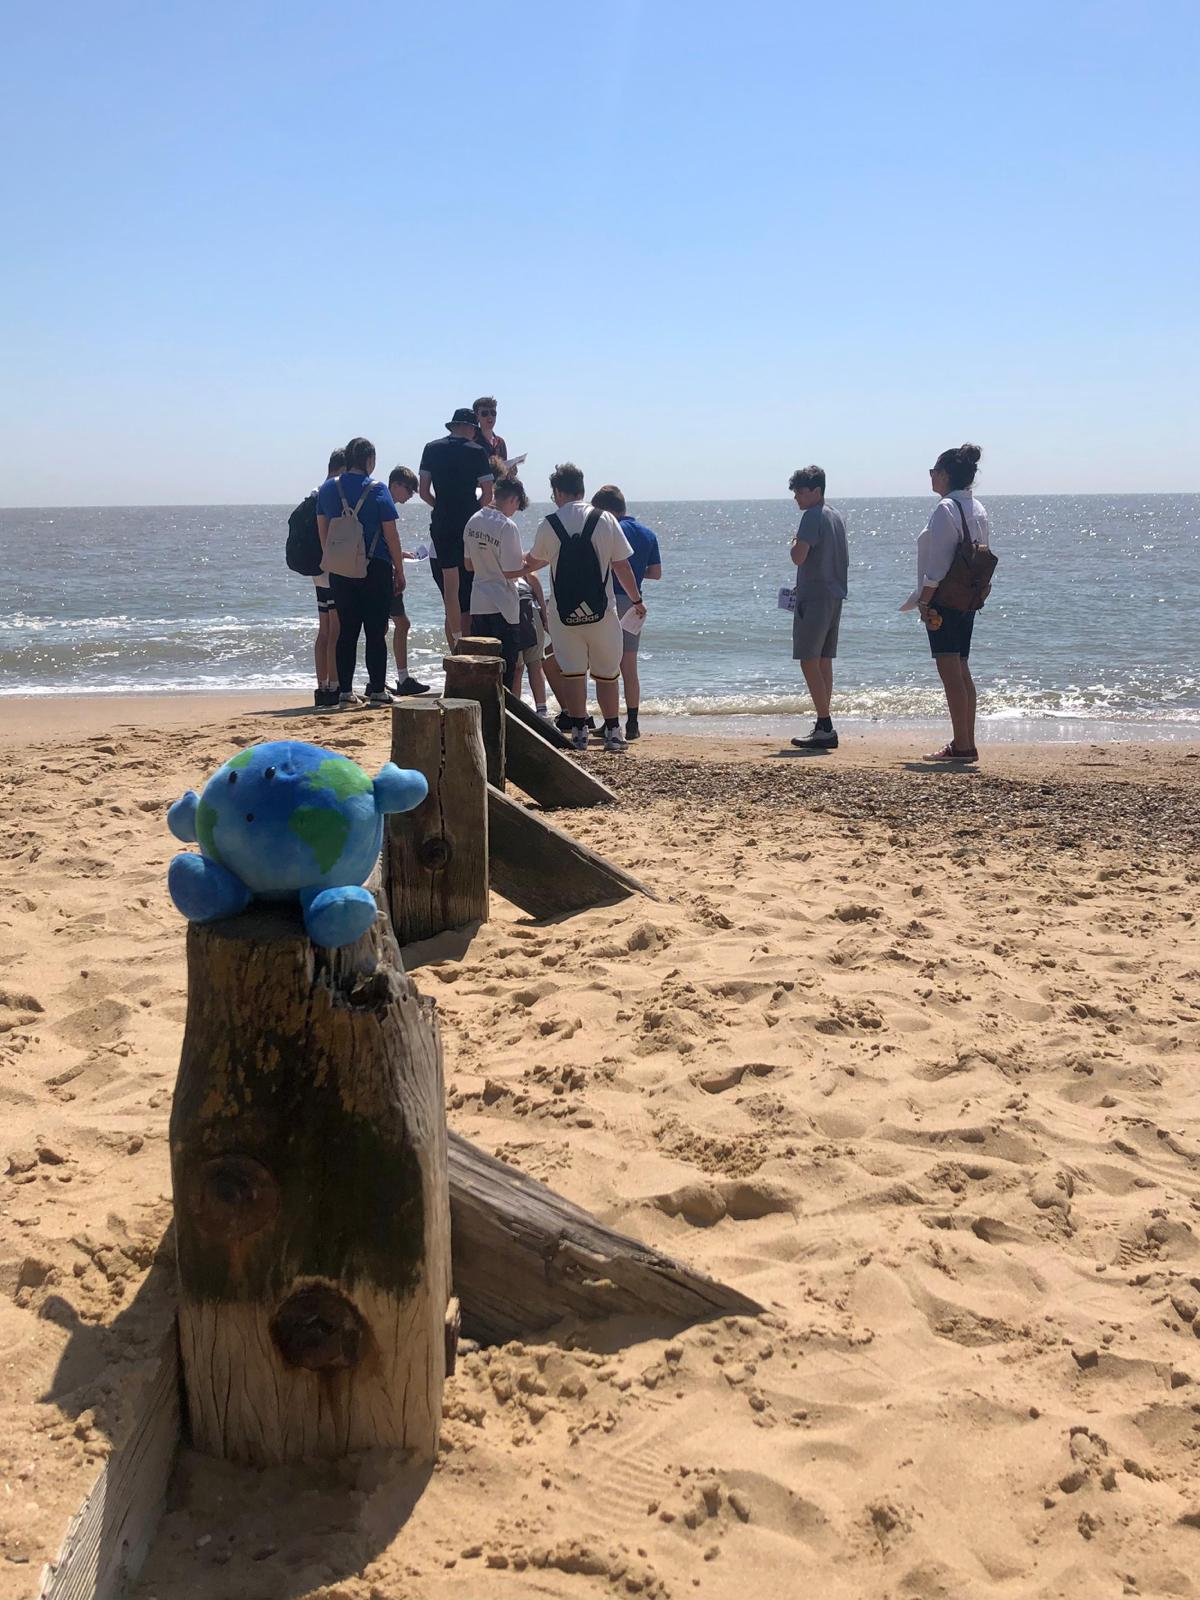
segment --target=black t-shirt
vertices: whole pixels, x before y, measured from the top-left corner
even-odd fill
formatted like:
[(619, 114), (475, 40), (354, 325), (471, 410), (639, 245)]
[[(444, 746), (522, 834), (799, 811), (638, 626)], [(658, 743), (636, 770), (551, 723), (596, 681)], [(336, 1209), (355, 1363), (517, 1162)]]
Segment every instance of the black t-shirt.
[(457, 544), (456, 555), (461, 555), (463, 530), (467, 521), (478, 508), (476, 489), (481, 479), (491, 479), (493, 474), (488, 453), (473, 441), (452, 434), (425, 445), (418, 470), (429, 473), (436, 500), (431, 519), (431, 532), (442, 564), (454, 565), (455, 561), (442, 554), (441, 545)]
[(476, 427), (475, 442), (483, 448), (489, 457), (497, 456), (503, 461), (507, 462), (508, 458), (506, 442), (501, 436), (495, 433), (490, 446), (481, 428)]

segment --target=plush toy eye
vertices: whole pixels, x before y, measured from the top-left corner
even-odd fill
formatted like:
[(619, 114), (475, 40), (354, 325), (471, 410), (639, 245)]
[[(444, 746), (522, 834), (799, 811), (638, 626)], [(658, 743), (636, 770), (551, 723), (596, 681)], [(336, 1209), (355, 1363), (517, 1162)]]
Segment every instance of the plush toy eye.
[(245, 815), (245, 819), (248, 823), (252, 823), (254, 820), (254, 813), (248, 813)]
[(264, 770), (263, 777), (266, 779), (270, 779), (274, 777), (276, 773), (276, 767), (270, 766)]
[(229, 782), (231, 786), (237, 783), (237, 773), (232, 771), (229, 775)]

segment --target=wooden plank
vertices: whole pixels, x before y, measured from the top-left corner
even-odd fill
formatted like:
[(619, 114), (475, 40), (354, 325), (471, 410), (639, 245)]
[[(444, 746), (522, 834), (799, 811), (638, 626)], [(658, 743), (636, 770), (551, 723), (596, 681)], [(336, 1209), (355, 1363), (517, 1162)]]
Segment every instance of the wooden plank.
[(763, 1309), (755, 1300), (607, 1227), (577, 1205), (450, 1132), (449, 1162), (454, 1288), (461, 1302), (463, 1334), (483, 1342), (502, 1343), (550, 1327), (568, 1315), (594, 1319), (629, 1315), (676, 1327), (724, 1314), (756, 1314)]
[(445, 1108), (441, 1046), (436, 1019), (397, 964), (395, 941), (383, 915), (357, 943), (332, 951), (311, 944), (296, 908), (257, 905), (238, 918), (188, 928), (188, 1009), (170, 1129), (178, 1265), (180, 1344), (192, 1441), (204, 1453), (262, 1466), (385, 1446), (409, 1450), (418, 1461), (436, 1456), (442, 1409), (450, 1270)]
[(570, 750), (572, 746), (570, 740), (550, 721), (541, 717), (521, 698), (506, 688), (504, 694), (505, 708), (514, 717), (521, 721), (558, 750)]
[(430, 788), (423, 803), (411, 811), (389, 815), (385, 823), (384, 886), (393, 927), (401, 945), (414, 944), (488, 919), (489, 911), (485, 756), (480, 731), (480, 709), (474, 700), (406, 700), (392, 707), (392, 759), (400, 766), (421, 771)]
[(119, 1600), (140, 1571), (162, 1513), (180, 1436), (179, 1365), (177, 1333), (174, 1318), (163, 1340), (151, 1375), (136, 1405), (136, 1421), (129, 1435), (114, 1448), (70, 1524), (56, 1560), (43, 1569), (38, 1600)]
[(657, 898), (637, 879), (488, 784), (489, 873), (492, 890), (538, 919), (544, 919), (618, 901), (634, 894)]
[(535, 730), (506, 710), (506, 733), (505, 756), (507, 778), (543, 807), (582, 807), (618, 803), (618, 796), (592, 773), (554, 747)]
[(454, 698), (475, 700), (480, 706), (482, 736), (486, 762), (487, 782), (503, 789), (505, 764), (505, 732), (503, 690), (503, 661), (500, 657), (455, 655), (444, 658), (445, 680), (445, 696)]

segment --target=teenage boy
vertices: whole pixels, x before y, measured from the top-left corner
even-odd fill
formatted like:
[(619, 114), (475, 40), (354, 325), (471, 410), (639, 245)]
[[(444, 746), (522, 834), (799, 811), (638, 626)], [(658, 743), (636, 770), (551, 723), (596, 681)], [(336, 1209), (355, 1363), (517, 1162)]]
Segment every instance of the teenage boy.
[[(640, 596), (645, 580), (660, 580), (662, 575), (661, 555), (656, 534), (627, 512), (626, 500), (621, 490), (615, 485), (605, 485), (592, 496), (592, 505), (611, 512), (618, 520), (632, 551), (629, 561)], [(631, 632), (623, 629), (623, 645), (621, 671), (626, 703), (626, 740), (640, 739), (639, 717), (640, 689), (638, 658), (641, 630)], [(633, 602), (617, 578), (616, 612), (621, 620), (633, 609)]]
[(516, 580), (524, 574), (524, 561), (519, 530), (512, 517), (527, 508), (528, 498), (518, 479), (505, 479), (495, 485), (493, 506), (480, 508), (468, 521), (464, 533), (464, 561), (472, 577), (471, 631), (474, 636), (497, 638), (501, 643), (507, 687), (516, 693), (517, 671), (521, 656), (519, 621), (520, 606)]
[(497, 400), (491, 396), (482, 396), (474, 402), (473, 411), (476, 422), (475, 441), (484, 448), (489, 458), (497, 457), (505, 463), (508, 459), (507, 443), (495, 430), (498, 407)]
[(799, 662), (815, 708), (816, 722), (810, 735), (790, 740), (795, 748), (831, 750), (838, 748), (838, 736), (831, 719), (833, 673), (843, 601), (848, 597), (848, 551), (845, 524), (840, 514), (825, 502), (826, 474), (820, 467), (812, 465), (794, 472), (788, 484), (802, 516), (789, 553), (797, 571), (795, 611), (793, 617), (793, 659)]
[(450, 650), (463, 631), (463, 620), (471, 609), (471, 577), (463, 563), (463, 534), (467, 522), (480, 506), (492, 505), (494, 473), (487, 453), (475, 440), (476, 422), (473, 410), (460, 406), (447, 425), (447, 437), (426, 444), (419, 463), (419, 496), (431, 509), (430, 534), (434, 553), (430, 560), (431, 572), (444, 600), (446, 637)]
[[(428, 692), (430, 686), (420, 682), (410, 675), (408, 665), (408, 640), (411, 624), (406, 612), (404, 589), (403, 585), (394, 588), (391, 606), (391, 618), (393, 626), (393, 648), (397, 671), (396, 696), (417, 696)], [(393, 500), (398, 507), (407, 503), (418, 490), (417, 474), (407, 467), (396, 466), (389, 475), (388, 488)]]
[[(314, 578), (318, 618), (318, 630), (315, 643), (315, 666), (317, 686), (314, 696), (314, 707), (321, 709), (337, 708), (339, 702), (338, 677), (336, 663), (336, 652), (339, 624), (328, 573), (321, 571)], [(345, 471), (346, 458), (344, 449), (335, 449), (329, 454), (326, 483)], [(314, 521), (319, 490), (313, 490), (311, 496)]]
[(587, 749), (589, 728), (586, 712), (586, 677), (591, 672), (604, 721), (605, 750), (619, 754), (627, 747), (620, 730), (618, 685), (622, 651), (622, 630), (614, 603), (613, 574), (617, 576), (640, 618), (646, 616), (641, 594), (628, 559), (633, 552), (614, 515), (586, 503), (583, 472), (573, 462), (557, 465), (549, 480), (556, 511), (541, 522), (524, 566), (527, 573), (549, 566), (554, 594), (548, 617), (554, 656), (562, 677), (562, 701), (569, 720), (571, 741), (577, 750)]

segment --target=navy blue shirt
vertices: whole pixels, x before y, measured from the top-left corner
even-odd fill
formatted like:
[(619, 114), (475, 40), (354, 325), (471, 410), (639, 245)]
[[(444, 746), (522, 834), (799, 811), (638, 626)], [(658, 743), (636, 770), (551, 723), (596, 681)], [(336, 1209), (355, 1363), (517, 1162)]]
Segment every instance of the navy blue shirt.
[[(647, 569), (650, 565), (661, 566), (661, 558), (656, 534), (632, 516), (628, 515), (618, 519), (633, 552), (629, 559), (640, 594)], [(616, 587), (621, 593), (626, 592), (615, 572), (613, 576)]]
[[(398, 510), (385, 484), (372, 480), (369, 492), (358, 513), (368, 557), (392, 563), (392, 556), (380, 531), (382, 523), (398, 520)], [(317, 510), (319, 514), (332, 519), (342, 514), (342, 505), (338, 490), (339, 485), (350, 510), (357, 504), (369, 475), (355, 471), (349, 471), (336, 478), (327, 479), (318, 492)]]

